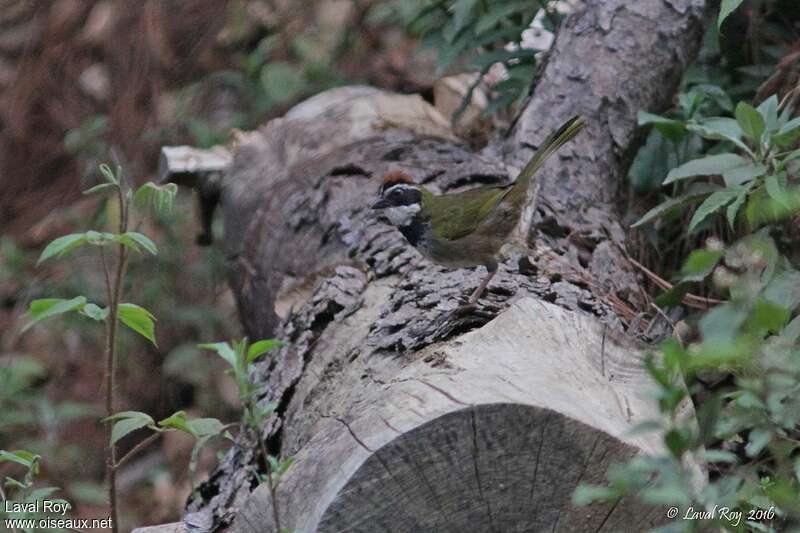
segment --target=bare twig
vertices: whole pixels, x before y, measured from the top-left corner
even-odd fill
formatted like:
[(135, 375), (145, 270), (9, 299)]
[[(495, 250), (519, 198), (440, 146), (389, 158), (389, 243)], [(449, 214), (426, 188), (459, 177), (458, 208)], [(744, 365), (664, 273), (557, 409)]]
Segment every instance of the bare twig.
[[(682, 303), (689, 307), (697, 309), (706, 310), (715, 305), (723, 304), (726, 301), (708, 297), (703, 297), (688, 293), (683, 296)], [(634, 259), (628, 256), (628, 260), (635, 266), (648, 276), (655, 284), (665, 290), (673, 289), (674, 285), (668, 282), (656, 274)]]
[(130, 450), (114, 465), (114, 469), (117, 470), (136, 455), (153, 443), (162, 435), (162, 432), (155, 432), (140, 442)]

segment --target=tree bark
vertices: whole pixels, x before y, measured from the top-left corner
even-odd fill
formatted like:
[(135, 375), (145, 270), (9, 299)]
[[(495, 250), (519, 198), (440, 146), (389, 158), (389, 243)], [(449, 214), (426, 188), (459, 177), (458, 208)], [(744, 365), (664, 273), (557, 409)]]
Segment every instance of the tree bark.
[[(245, 332), (252, 338), (278, 337), (291, 344), (258, 366), (261, 402), (278, 401), (278, 414), (260, 434), (272, 452), (297, 458), (278, 489), (278, 505), (285, 526), (303, 531), (580, 531), (641, 530), (665, 520), (663, 510), (628, 501), (573, 510), (569, 499), (576, 484), (602, 482), (608, 464), (662, 448), (657, 435), (628, 436), (635, 423), (657, 416), (657, 407), (647, 393), (652, 385), (641, 367), (645, 340), (666, 332), (665, 325), (648, 319), (645, 296), (624, 254), (625, 233), (618, 219), (623, 177), (635, 144), (636, 111), (662, 109), (669, 104), (682, 72), (697, 50), (705, 24), (705, 2), (698, 0), (585, 1), (564, 22), (536, 90), (509, 137), (476, 154), (461, 145), (436, 110), (417, 97), (396, 95), (362, 87), (339, 88), (309, 99), (241, 143), (223, 185), (222, 208), (225, 219), (225, 250)], [(590, 126), (552, 158), (540, 173), (520, 235), (533, 245), (529, 261), (505, 261), (473, 313), (454, 314), (456, 307), (480, 282), (482, 271), (446, 270), (423, 259), (394, 229), (379, 222), (368, 208), (384, 172), (400, 169), (436, 193), (508, 182), (549, 131), (574, 114), (584, 115)], [(234, 532), (271, 532), (271, 504), (267, 487), (251, 488), (257, 437), (244, 435), (190, 504), (185, 524), (203, 531), (228, 523)]]

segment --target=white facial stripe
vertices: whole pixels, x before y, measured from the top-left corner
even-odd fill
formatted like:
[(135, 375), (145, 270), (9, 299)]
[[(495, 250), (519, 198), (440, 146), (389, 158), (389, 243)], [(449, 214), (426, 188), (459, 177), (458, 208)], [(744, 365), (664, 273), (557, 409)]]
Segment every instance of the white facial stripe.
[(413, 205), (391, 207), (384, 210), (384, 212), (392, 225), (400, 227), (410, 225), (415, 215), (421, 210), (421, 206), (418, 204), (411, 204)]

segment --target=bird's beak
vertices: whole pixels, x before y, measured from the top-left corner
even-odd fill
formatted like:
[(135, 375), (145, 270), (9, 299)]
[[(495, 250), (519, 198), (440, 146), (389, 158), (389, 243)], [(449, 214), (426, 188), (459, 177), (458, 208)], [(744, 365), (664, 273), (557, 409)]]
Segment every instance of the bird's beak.
[(378, 200), (370, 207), (374, 210), (387, 208), (389, 206), (387, 202), (382, 198)]

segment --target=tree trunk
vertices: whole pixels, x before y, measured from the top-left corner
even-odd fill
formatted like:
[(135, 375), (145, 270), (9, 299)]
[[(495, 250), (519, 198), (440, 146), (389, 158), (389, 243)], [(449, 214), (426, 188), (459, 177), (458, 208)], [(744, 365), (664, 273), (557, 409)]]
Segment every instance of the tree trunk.
[[(665, 333), (666, 325), (647, 319), (646, 298), (624, 252), (625, 235), (618, 217), (624, 173), (635, 145), (636, 111), (661, 110), (669, 104), (681, 75), (697, 49), (706, 22), (703, 0), (585, 1), (564, 21), (535, 92), (508, 138), (476, 154), (459, 144), (441, 115), (418, 97), (395, 95), (363, 87), (336, 89), (311, 98), (241, 142), (223, 185), (224, 245), (245, 331), (251, 338), (278, 337), (291, 344), (258, 366), (261, 402), (278, 401), (278, 415), (261, 432), (271, 452), (296, 458), (277, 491), (283, 526), (306, 532), (363, 531), (638, 531), (666, 520), (663, 509), (645, 507), (632, 500), (573, 509), (569, 500), (577, 483), (602, 483), (608, 465), (641, 453), (661, 450), (658, 435), (629, 436), (632, 425), (658, 414), (642, 364), (644, 340)], [(482, 271), (447, 270), (423, 259), (396, 230), (379, 222), (368, 208), (384, 172), (401, 169), (435, 192), (508, 182), (549, 132), (575, 113), (586, 117), (590, 127), (558, 152), (541, 171), (519, 234), (532, 244), (531, 261), (505, 261), (473, 313), (453, 313), (460, 301), (478, 285)], [(232, 532), (272, 532), (271, 501), (265, 485), (251, 489), (256, 440), (243, 435), (190, 506), (184, 522), (201, 530), (232, 522)]]

